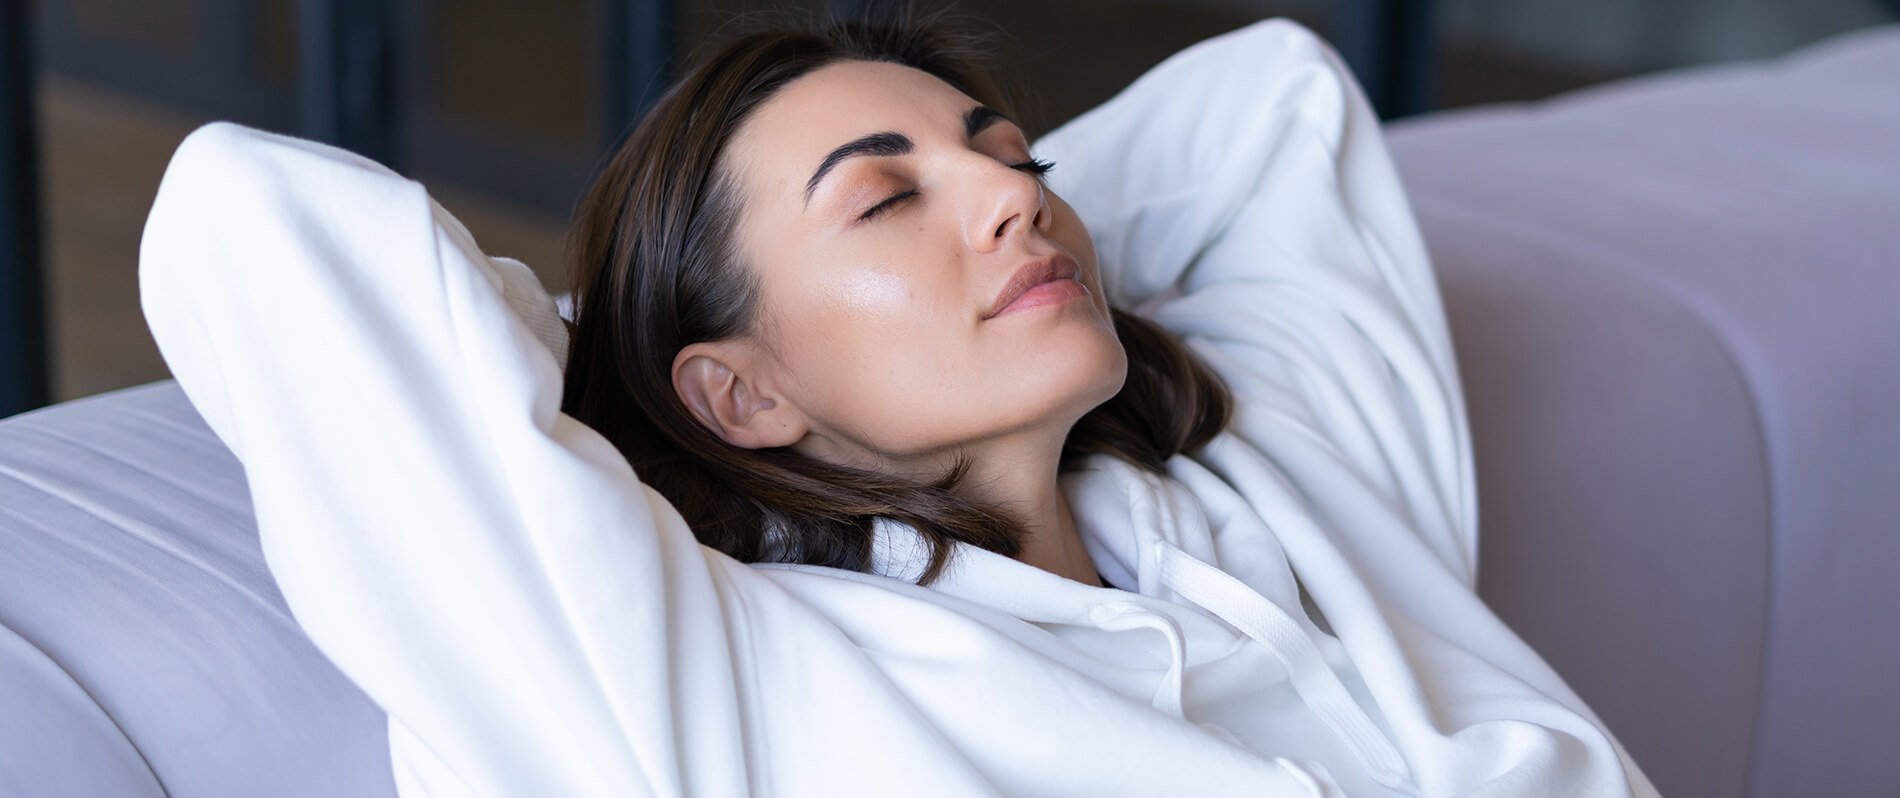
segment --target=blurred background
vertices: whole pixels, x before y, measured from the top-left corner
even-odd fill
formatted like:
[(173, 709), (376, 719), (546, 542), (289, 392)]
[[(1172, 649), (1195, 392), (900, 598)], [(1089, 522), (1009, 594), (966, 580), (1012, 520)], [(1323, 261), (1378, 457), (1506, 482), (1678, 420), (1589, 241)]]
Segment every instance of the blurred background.
[[(223, 119), (344, 144), (421, 181), (470, 228), (488, 253), (518, 257), (535, 267), (551, 290), (563, 289), (560, 242), (566, 215), (591, 170), (681, 59), (741, 17), (770, 8), (849, 12), (857, 3), (660, 0), (0, 0), (0, 188), (0, 382), (0, 415), (169, 376), (139, 314), (136, 275), (139, 233), (167, 160), (180, 139), (202, 122)], [(1601, 81), (1685, 65), (1774, 55), (1834, 34), (1895, 19), (1894, 3), (1874, 0), (1324, 0), (964, 0), (959, 7), (987, 17), (1008, 32), (998, 64), (1028, 91), (1020, 110), (1033, 136), (1102, 101), (1164, 56), (1203, 38), (1270, 16), (1292, 16), (1325, 35), (1347, 56), (1389, 120), (1479, 103), (1528, 102)]]

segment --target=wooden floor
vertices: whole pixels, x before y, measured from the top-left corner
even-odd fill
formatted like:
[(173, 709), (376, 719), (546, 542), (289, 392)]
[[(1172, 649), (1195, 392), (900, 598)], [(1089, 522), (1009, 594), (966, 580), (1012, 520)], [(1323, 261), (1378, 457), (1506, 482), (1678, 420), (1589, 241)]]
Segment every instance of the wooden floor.
[[(139, 238), (164, 169), (179, 141), (205, 121), (128, 95), (65, 79), (48, 76), (40, 85), (42, 187), (45, 204), (46, 266), (52, 400), (56, 402), (170, 377), (145, 325), (138, 301), (137, 268)], [(562, 221), (444, 186), (430, 185), (431, 194), (468, 227), (488, 254), (516, 257), (540, 270), (549, 284), (556, 284)]]

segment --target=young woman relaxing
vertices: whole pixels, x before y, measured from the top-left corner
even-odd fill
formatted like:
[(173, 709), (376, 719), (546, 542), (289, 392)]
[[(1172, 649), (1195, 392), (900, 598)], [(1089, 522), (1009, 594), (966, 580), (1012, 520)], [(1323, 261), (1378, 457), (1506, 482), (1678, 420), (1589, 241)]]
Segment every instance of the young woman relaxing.
[(925, 23), (756, 32), (705, 55), (651, 109), (593, 183), (572, 224), (572, 325), (524, 264), (490, 256), (417, 184), (342, 150), (224, 123), (187, 138), (167, 172), (145, 234), (140, 275), (148, 320), (177, 381), (245, 465), (268, 562), (301, 626), (388, 714), (394, 775), (403, 796), (857, 795), (1186, 796), (1247, 795), (1654, 795), (1654, 789), (1600, 720), (1476, 595), (1477, 524), (1469, 438), (1449, 335), (1426, 253), (1366, 102), (1333, 51), (1294, 23), (1266, 20), (1173, 55), (1111, 100), (1032, 143), (958, 40)]

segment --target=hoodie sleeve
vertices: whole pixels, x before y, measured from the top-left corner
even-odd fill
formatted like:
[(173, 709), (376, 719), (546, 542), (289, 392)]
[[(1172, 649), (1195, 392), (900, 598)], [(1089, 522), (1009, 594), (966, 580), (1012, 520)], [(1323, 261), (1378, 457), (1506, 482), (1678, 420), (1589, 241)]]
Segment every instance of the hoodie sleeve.
[(728, 629), (718, 597), (735, 562), (699, 545), (670, 504), (639, 481), (616, 449), (597, 433), (561, 413), (560, 325), (545, 294), (520, 263), (484, 257), (466, 231), (418, 185), (347, 151), (217, 122), (190, 134), (173, 156), (144, 231), (140, 265), (141, 303), (163, 356), (192, 402), (244, 465), (267, 562), (295, 618), (322, 651), (389, 713), (395, 776), (404, 795), (738, 795), (746, 789)]
[(1477, 521), (1469, 435), (1450, 338), (1428, 255), (1381, 137), (1378, 121), (1339, 57), (1313, 33), (1287, 20), (1268, 20), (1201, 42), (1168, 58), (1114, 98), (1037, 141), (1037, 153), (1058, 163), (1050, 185), (1075, 208), (1092, 232), (1110, 301), (1145, 314), (1185, 337), (1233, 387), (1239, 404), (1231, 431), (1284, 469), (1304, 493), (1319, 497), (1342, 479), (1368, 486), (1451, 574), (1469, 587), (1476, 584)]

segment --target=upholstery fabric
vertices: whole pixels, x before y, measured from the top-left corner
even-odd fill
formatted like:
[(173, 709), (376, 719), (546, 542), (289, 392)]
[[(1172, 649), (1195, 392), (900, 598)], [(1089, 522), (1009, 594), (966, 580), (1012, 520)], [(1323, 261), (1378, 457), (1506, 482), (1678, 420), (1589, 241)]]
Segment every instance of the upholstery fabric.
[(1890, 574), (1900, 554), (1900, 323), (1900, 25), (1851, 34), (1782, 59), (1670, 73), (1578, 92), (1542, 103), (1443, 113), (1393, 127), (1388, 139), (1434, 258), (1466, 386), (1480, 490), (1480, 593), (1547, 658), (1620, 735), (1665, 796), (1873, 795), (1893, 790), (1892, 742), (1900, 739), (1899, 583)]
[(168, 380), (57, 405), (0, 422), (0, 796), (394, 796), (383, 716), (309, 641), (292, 619), (264, 564), (241, 466), (198, 416), (175, 383)]

